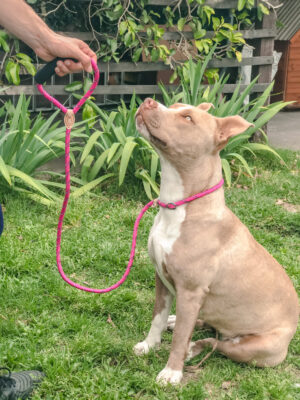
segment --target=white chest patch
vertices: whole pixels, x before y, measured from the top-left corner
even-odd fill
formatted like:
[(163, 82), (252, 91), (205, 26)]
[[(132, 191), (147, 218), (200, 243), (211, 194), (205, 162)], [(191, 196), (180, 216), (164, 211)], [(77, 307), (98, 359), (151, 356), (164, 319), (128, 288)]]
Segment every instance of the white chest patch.
[[(150, 233), (148, 245), (150, 257), (155, 265), (157, 272), (165, 286), (169, 289), (172, 294), (175, 295), (175, 289), (171, 283), (165, 278), (163, 270), (163, 265), (166, 261), (166, 256), (172, 253), (174, 243), (180, 236), (182, 223), (185, 219), (186, 213), (186, 205), (183, 205), (174, 210), (161, 208), (155, 219), (153, 226)], [(160, 199), (163, 203), (175, 202), (183, 199), (184, 193), (181, 177), (173, 166), (161, 156), (162, 175)]]

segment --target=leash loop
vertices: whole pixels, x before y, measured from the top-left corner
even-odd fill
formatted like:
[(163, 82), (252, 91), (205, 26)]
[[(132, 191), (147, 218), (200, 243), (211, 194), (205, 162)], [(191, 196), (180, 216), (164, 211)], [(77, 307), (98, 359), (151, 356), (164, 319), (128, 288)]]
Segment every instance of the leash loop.
[(72, 286), (80, 290), (95, 293), (107, 293), (119, 287), (126, 279), (130, 272), (134, 259), (137, 235), (139, 223), (145, 212), (153, 205), (154, 201), (149, 202), (142, 210), (136, 219), (133, 232), (131, 252), (129, 261), (126, 269), (121, 279), (116, 283), (108, 288), (100, 289), (89, 288), (78, 284), (74, 282), (66, 276), (61, 264), (61, 245), (63, 221), (67, 208), (70, 195), (70, 134), (75, 121), (75, 115), (88, 98), (90, 97), (97, 85), (99, 80), (99, 71), (96, 62), (91, 58), (91, 64), (94, 71), (94, 79), (90, 88), (84, 96), (79, 101), (73, 109), (68, 109), (56, 99), (49, 94), (44, 88), (42, 84), (40, 83), (43, 78), (37, 83), (37, 88), (41, 94), (65, 114), (64, 121), (66, 127), (65, 146), (65, 196), (59, 218), (57, 230), (56, 251), (56, 257), (58, 270), (63, 280)]

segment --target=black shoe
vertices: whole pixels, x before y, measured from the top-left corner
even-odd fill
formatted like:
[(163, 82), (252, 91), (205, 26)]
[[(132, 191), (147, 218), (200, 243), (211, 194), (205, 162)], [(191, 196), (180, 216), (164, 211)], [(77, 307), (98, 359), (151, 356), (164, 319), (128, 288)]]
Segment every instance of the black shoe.
[(0, 400), (10, 400), (27, 399), (30, 395), (36, 386), (41, 382), (45, 375), (39, 371), (26, 371), (11, 373), (9, 369), (4, 367), (0, 367), (0, 370), (4, 370), (8, 371), (8, 375), (0, 375)]

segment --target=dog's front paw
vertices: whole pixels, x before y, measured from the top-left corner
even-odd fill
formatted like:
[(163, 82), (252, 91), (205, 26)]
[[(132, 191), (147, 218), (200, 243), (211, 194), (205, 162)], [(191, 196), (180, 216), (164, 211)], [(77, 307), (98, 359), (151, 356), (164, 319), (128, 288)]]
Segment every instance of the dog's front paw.
[(176, 315), (169, 315), (167, 323), (167, 328), (168, 330), (172, 330), (173, 331), (175, 327), (176, 319)]
[(138, 343), (134, 346), (133, 350), (136, 355), (139, 356), (150, 353), (149, 352), (150, 348), (147, 342), (145, 341), (143, 341)]
[(185, 357), (185, 361), (188, 361), (192, 359), (195, 355), (193, 349), (196, 345), (195, 342), (191, 342), (190, 341), (189, 346), (186, 358)]
[(158, 375), (155, 381), (162, 385), (166, 385), (169, 383), (173, 385), (175, 385), (179, 384), (182, 378), (183, 374), (181, 370), (174, 370), (168, 367), (165, 367)]

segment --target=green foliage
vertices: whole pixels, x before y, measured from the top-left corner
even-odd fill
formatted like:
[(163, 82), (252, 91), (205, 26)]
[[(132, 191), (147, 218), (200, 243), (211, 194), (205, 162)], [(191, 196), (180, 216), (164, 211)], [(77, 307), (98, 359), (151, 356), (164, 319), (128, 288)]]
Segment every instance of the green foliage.
[[(14, 50), (20, 46), (17, 39), (13, 39), (13, 46), (10, 45), (11, 40), (8, 34), (4, 31), (0, 29), (0, 46), (6, 54), (3, 61), (4, 63), (4, 68), (1, 69), (2, 73), (4, 72), (6, 78), (9, 84), (20, 85), (20, 69), (23, 65), (28, 74), (34, 76), (36, 72), (35, 66), (33, 65), (32, 60), (29, 56), (23, 53), (18, 52), (14, 55)], [(0, 75), (0, 81), (2, 78)]]
[(87, 101), (88, 106), (100, 117), (100, 128), (95, 125), (93, 128), (86, 126), (86, 142), (81, 153), (80, 161), (81, 167), (81, 180), (87, 184), (94, 181), (99, 175), (106, 174), (107, 177), (116, 176), (120, 187), (124, 182), (126, 177), (137, 178), (142, 181), (146, 193), (149, 198), (159, 194), (159, 188), (157, 182), (159, 171), (159, 162), (157, 154), (149, 143), (138, 134), (135, 124), (135, 115), (137, 108), (135, 95), (133, 94), (129, 108), (127, 108), (124, 102), (118, 107), (118, 111), (107, 112), (101, 109), (90, 100)]
[(7, 79), (8, 82), (13, 84), (15, 85), (19, 85), (20, 83), (20, 69), (22, 65), (28, 73), (33, 76), (36, 74), (36, 70), (34, 64), (33, 66), (32, 60), (29, 56), (23, 53), (17, 53), (17, 54), (11, 57), (9, 57), (5, 65), (5, 75)]
[[(21, 95), (15, 108), (9, 101), (0, 109), (0, 114), (4, 119), (0, 133), (0, 185), (15, 191), (21, 192), (27, 195), (34, 200), (42, 203), (48, 205), (58, 200), (60, 196), (48, 187), (62, 188), (65, 186), (59, 183), (36, 178), (37, 170), (48, 162), (61, 156), (64, 152), (64, 145), (65, 127), (59, 127), (59, 122), (54, 122), (59, 112), (55, 112), (46, 120), (39, 114), (36, 118), (31, 118), (28, 109), (30, 98), (26, 99), (24, 95)], [(80, 128), (71, 132), (73, 138), (80, 137)], [(71, 150), (71, 159), (75, 162), (74, 156), (72, 151), (78, 150), (78, 146), (74, 145)]]
[[(174, 67), (178, 64), (174, 56), (178, 48), (185, 53), (187, 57), (202, 58), (209, 52), (213, 45), (217, 43), (216, 54), (220, 56), (237, 57), (240, 61), (241, 57), (240, 47), (245, 43), (239, 30), (250, 26), (263, 15), (269, 13), (269, 4), (264, 0), (259, 0), (257, 5), (251, 0), (239, 0), (236, 9), (232, 9), (233, 20), (229, 18), (224, 19), (220, 12), (207, 5), (205, 0), (180, 0), (170, 1), (170, 5), (162, 7), (149, 5), (147, 0), (103, 0), (99, 2), (92, 2), (88, 8), (82, 2), (78, 1), (74, 4), (59, 0), (46, 1), (38, 0), (27, 0), (34, 4), (35, 9), (43, 15), (47, 15), (46, 21), (57, 30), (64, 30), (64, 26), (70, 22), (81, 30), (86, 28), (94, 33), (94, 37), (98, 40), (97, 51), (103, 61), (126, 59), (138, 62), (143, 54), (150, 61), (156, 62), (160, 59)], [(161, 40), (166, 30), (179, 33), (178, 40), (173, 41), (174, 48), (169, 48)], [(192, 37), (188, 39), (184, 34), (185, 31), (192, 31)], [(213, 35), (207, 38), (207, 31), (213, 31)]]

